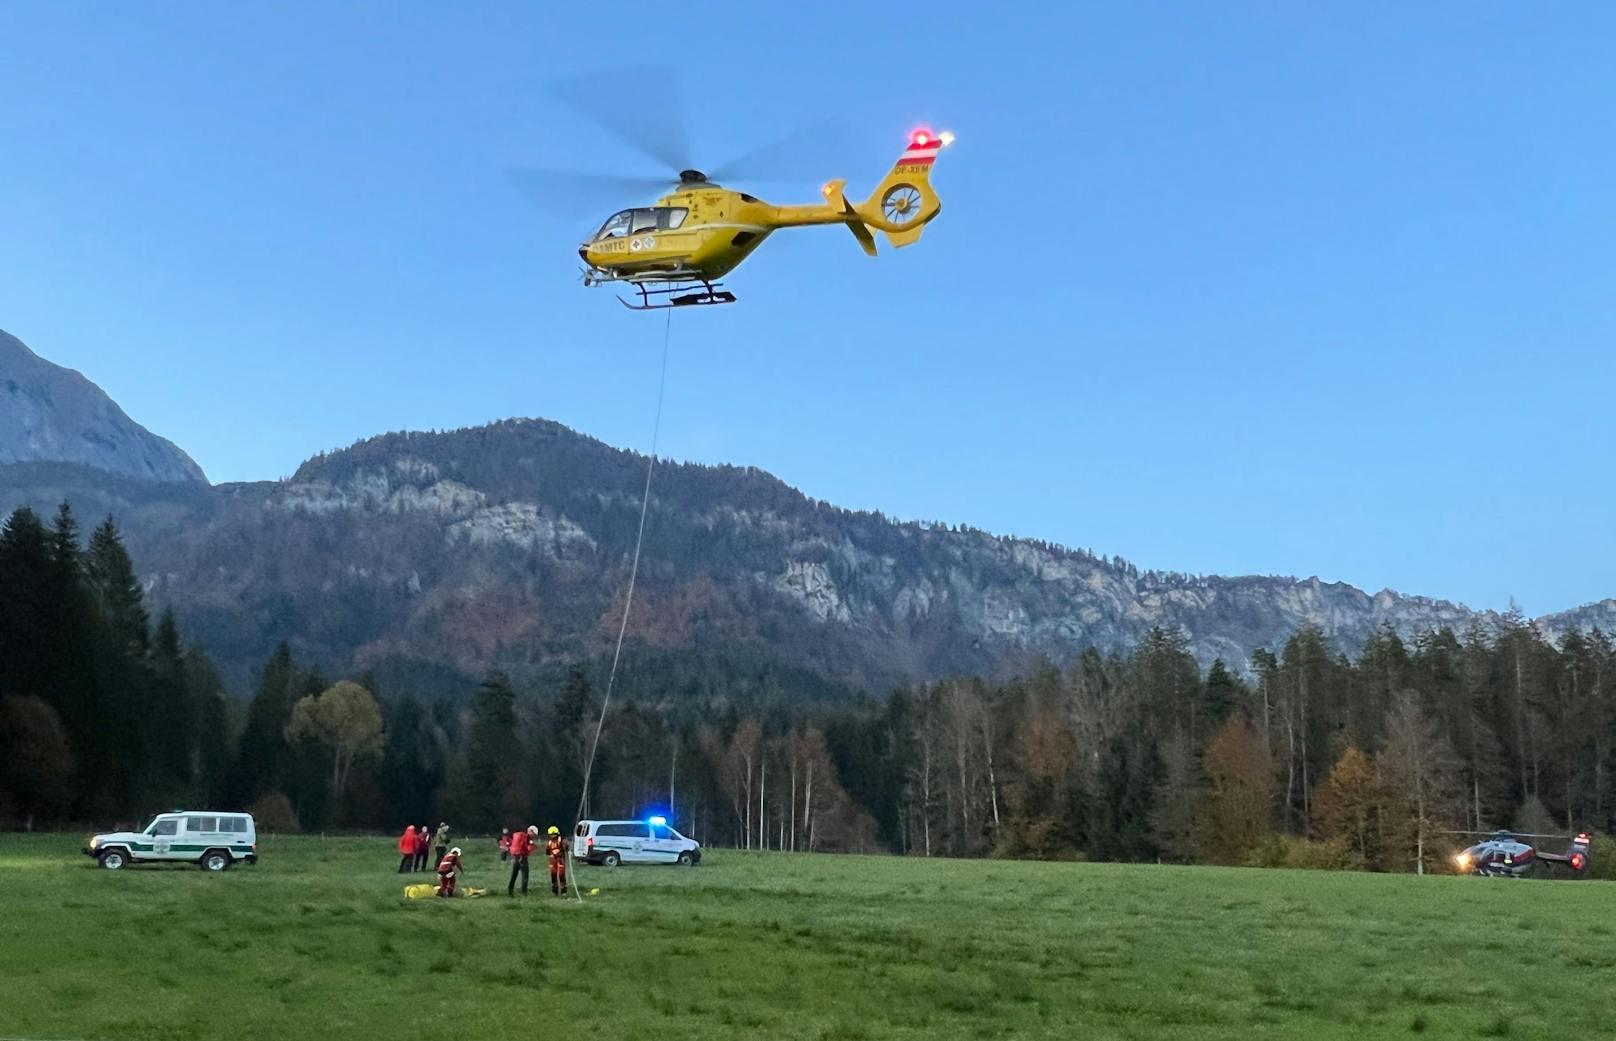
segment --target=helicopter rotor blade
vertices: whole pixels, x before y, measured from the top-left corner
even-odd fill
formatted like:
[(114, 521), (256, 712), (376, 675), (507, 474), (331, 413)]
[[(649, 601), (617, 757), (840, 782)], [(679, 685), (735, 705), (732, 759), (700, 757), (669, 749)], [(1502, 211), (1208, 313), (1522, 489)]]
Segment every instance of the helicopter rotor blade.
[(672, 182), (666, 177), (630, 176), (536, 167), (513, 167), (506, 172), (513, 183), (529, 202), (553, 217), (575, 219), (594, 210), (615, 210), (632, 203), (647, 201), (655, 194), (666, 191)]
[(804, 176), (805, 157), (820, 156), (838, 151), (835, 145), (846, 144), (846, 135), (841, 133), (842, 125), (830, 119), (823, 119), (799, 128), (783, 136), (749, 150), (723, 163), (706, 169), (709, 178), (717, 182), (741, 181), (757, 183), (795, 183), (814, 180), (817, 175)]
[(653, 160), (674, 174), (691, 166), (689, 142), (683, 118), (684, 110), (678, 76), (668, 67), (647, 66), (613, 71), (613, 81), (636, 84), (632, 93), (602, 89), (598, 77), (577, 77), (550, 82), (545, 89), (552, 98), (571, 109), (637, 152)]

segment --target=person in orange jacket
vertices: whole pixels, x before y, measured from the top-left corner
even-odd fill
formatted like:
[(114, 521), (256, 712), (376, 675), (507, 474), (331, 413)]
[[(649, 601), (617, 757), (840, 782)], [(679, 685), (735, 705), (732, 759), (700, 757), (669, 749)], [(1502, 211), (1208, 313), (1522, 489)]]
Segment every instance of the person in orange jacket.
[(457, 879), (463, 870), (460, 847), (453, 847), (445, 855), (436, 868), (439, 879), (438, 896), (443, 897), (453, 897), (455, 894)]
[(566, 852), (566, 843), (557, 827), (553, 825), (548, 828), (545, 850), (548, 858), (550, 885), (553, 894), (567, 895), (566, 868), (565, 860)]
[(527, 895), (529, 880), (529, 857), (534, 848), (534, 840), (538, 832), (537, 826), (529, 826), (526, 830), (513, 834), (510, 851), (512, 863), (512, 869), (508, 886), (508, 896), (514, 897), (517, 877), (520, 873), (522, 883), (522, 895)]
[(398, 840), (398, 849), (402, 857), (398, 873), (407, 873), (411, 870), (416, 854), (416, 835), (413, 825), (408, 825)]

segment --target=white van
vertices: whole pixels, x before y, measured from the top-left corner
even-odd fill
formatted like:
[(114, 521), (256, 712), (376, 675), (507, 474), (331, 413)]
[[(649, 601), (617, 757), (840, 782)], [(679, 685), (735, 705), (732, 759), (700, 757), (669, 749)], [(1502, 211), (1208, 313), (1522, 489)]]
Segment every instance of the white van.
[(572, 851), (574, 857), (592, 865), (616, 866), (620, 863), (660, 863), (690, 866), (699, 863), (702, 852), (700, 844), (683, 836), (667, 824), (664, 817), (652, 817), (647, 820), (587, 820), (579, 822), (575, 829)]
[(255, 822), (251, 815), (243, 812), (193, 811), (176, 810), (158, 815), (140, 832), (117, 832), (92, 836), (82, 852), (96, 859), (104, 870), (117, 870), (136, 862), (190, 862), (210, 871), (222, 871), (239, 861), (254, 863), (257, 859)]

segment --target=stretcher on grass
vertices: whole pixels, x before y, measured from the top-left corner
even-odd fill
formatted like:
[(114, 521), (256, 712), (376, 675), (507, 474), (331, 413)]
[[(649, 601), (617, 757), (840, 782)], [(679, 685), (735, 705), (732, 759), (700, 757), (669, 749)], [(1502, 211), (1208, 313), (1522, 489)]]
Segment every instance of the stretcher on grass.
[[(409, 885), (404, 888), (405, 897), (412, 900), (433, 898), (437, 897), (438, 885), (422, 883)], [(489, 890), (470, 887), (464, 887), (456, 892), (455, 896), (478, 897), (485, 896)]]

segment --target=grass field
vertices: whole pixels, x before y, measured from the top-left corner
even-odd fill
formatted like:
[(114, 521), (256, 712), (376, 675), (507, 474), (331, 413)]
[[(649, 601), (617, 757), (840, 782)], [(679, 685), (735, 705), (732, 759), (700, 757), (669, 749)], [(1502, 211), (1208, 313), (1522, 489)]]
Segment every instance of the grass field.
[(1610, 975), (1616, 964), (1616, 887), (1605, 884), (1109, 865), (978, 862), (711, 852), (700, 867), (583, 868), (579, 877), (601, 894), (578, 905), (536, 891), (525, 901), (504, 899), (500, 866), (483, 843), (470, 849), (469, 883), (498, 889), (485, 899), (406, 901), (388, 840), (268, 839), (262, 864), (215, 875), (177, 866), (105, 872), (77, 853), (80, 836), (0, 837), (0, 1037), (198, 1041), (229, 1038), (435, 1041), (555, 1036), (681, 1039), (1203, 1038), (1606, 1037), (1615, 1022)]

